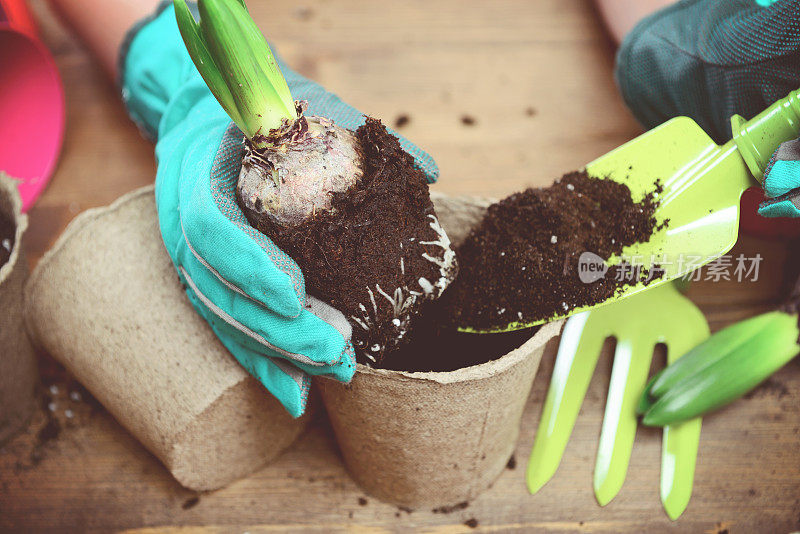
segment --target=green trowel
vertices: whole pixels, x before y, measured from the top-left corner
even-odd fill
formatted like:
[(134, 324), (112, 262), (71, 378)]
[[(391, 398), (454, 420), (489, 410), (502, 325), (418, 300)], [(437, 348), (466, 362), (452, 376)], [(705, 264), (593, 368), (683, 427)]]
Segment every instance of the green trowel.
[[(640, 200), (654, 190), (654, 181), (659, 180), (663, 186), (656, 217), (659, 222), (669, 219), (667, 228), (657, 231), (648, 242), (625, 247), (621, 256), (647, 268), (657, 263), (664, 271), (664, 276), (645, 285), (629, 286), (601, 304), (607, 304), (668, 282), (725, 254), (735, 245), (738, 235), (740, 196), (750, 186), (755, 184), (753, 177), (760, 180), (772, 154), (782, 142), (797, 138), (800, 130), (800, 92), (794, 91), (749, 121), (737, 115), (731, 118), (733, 139), (722, 146), (718, 145), (692, 120), (686, 117), (675, 118), (621, 146), (587, 165), (586, 170), (591, 176), (611, 179), (625, 184), (630, 188), (634, 200)], [(505, 327), (489, 330), (478, 330), (465, 326), (458, 330), (485, 333), (519, 330), (589, 310), (598, 305), (576, 308), (550, 318), (532, 322), (515, 322)], [(620, 262), (621, 257), (612, 257), (607, 263), (614, 264)]]

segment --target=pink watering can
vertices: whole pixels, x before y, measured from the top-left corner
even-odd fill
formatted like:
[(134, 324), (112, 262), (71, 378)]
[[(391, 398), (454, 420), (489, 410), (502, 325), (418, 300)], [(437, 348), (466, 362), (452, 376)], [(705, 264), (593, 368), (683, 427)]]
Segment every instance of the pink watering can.
[(19, 189), (23, 202), (23, 211), (27, 211), (42, 192), (54, 171), (62, 143), (65, 119), (65, 107), (63, 87), (54, 61), (45, 45), (39, 40), (36, 27), (31, 13), (23, 0), (0, 0), (0, 170), (20, 180)]

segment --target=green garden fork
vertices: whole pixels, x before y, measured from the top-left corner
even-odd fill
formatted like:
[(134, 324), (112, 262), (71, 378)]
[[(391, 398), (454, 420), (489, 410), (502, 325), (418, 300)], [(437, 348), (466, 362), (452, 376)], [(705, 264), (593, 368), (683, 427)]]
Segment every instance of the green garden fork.
[[(646, 384), (655, 345), (661, 343), (667, 346), (667, 363), (671, 363), (708, 337), (710, 333), (706, 319), (699, 309), (679, 291), (674, 281), (612, 304), (575, 315), (568, 320), (562, 334), (553, 373), (528, 465), (526, 479), (530, 493), (535, 493), (553, 476), (560, 462), (587, 390), (605, 340), (609, 337), (616, 337), (616, 348), (594, 473), (594, 492), (599, 505), (604, 506), (616, 496), (624, 482), (637, 428), (636, 406)], [(660, 493), (663, 506), (671, 519), (677, 519), (687, 507), (691, 494), (702, 420), (698, 418), (678, 425), (664, 427), (662, 442), (661, 484)]]

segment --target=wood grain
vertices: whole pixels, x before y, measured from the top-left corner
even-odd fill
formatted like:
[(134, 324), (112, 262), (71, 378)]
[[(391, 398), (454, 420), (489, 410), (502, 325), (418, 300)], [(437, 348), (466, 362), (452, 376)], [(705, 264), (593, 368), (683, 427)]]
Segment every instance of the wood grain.
[[(625, 487), (605, 509), (597, 506), (590, 486), (611, 363), (610, 346), (605, 349), (560, 468), (553, 479), (534, 497), (525, 491), (524, 470), (552, 369), (553, 351), (544, 359), (524, 416), (515, 469), (506, 471), (491, 489), (461, 511), (445, 514), (422, 510), (407, 512), (371, 499), (359, 505), (362, 494), (346, 474), (325, 420), (321, 416), (291, 451), (269, 467), (222, 490), (197, 496), (181, 488), (154, 459), (101, 408), (45, 446), (39, 465), (29, 467), (26, 455), (42, 420), (0, 452), (0, 529), (27, 531), (109, 531), (173, 526), (167, 533), (203, 525), (206, 532), (501, 532), (572, 531), (785, 532), (800, 528), (800, 362), (793, 361), (749, 397), (704, 420), (693, 499), (682, 519), (672, 524), (662, 511), (658, 495), (660, 433), (648, 428), (639, 431)], [(289, 63), (360, 108), (391, 123), (402, 114), (411, 120), (401, 131), (434, 155), (442, 170), (440, 191), (501, 196), (528, 185), (543, 185), (640, 133), (618, 96), (612, 80), (613, 50), (589, 2), (573, 0), (467, 2), (454, 0), (378, 3), (355, 0), (249, 1), (250, 8), (260, 26)], [(27, 247), (33, 265), (77, 212), (108, 203), (125, 192), (154, 180), (153, 148), (129, 122), (113, 88), (75, 40), (57, 25), (41, 0), (33, 3), (65, 81), (68, 105), (67, 136), (60, 164), (52, 184), (33, 211)], [(697, 283), (689, 291), (715, 329), (771, 307), (785, 289), (787, 246), (745, 238), (736, 250), (764, 256), (759, 283)], [(479, 521), (475, 530), (463, 524), (468, 518)], [(471, 127), (461, 122), (464, 115), (475, 119)]]

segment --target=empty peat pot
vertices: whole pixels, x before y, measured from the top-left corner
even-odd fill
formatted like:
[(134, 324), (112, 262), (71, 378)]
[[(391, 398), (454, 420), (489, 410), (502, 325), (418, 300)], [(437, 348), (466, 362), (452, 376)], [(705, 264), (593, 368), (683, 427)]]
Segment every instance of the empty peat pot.
[(33, 352), (23, 326), (23, 287), (27, 274), (27, 266), (23, 252), (23, 239), (27, 224), (27, 216), (21, 213), (22, 203), (15, 181), (0, 172), (0, 446), (9, 439), (26, 424), (33, 410), (37, 371)]
[(280, 403), (237, 363), (190, 303), (179, 282), (160, 235), (152, 185), (125, 195), (108, 207), (90, 210), (76, 217), (34, 269), (26, 288), (26, 321), (31, 338), (67, 368), (105, 408), (168, 468), (177, 481), (187, 488), (198, 491), (216, 490), (265, 466), (289, 447), (305, 428), (310, 417), (292, 419)]
[[(421, 507), (434, 508), (471, 500), (491, 485), (504, 469), (516, 446), (522, 413), (547, 342), (559, 333), (562, 322), (542, 326), (509, 352), (491, 361), (447, 372), (407, 372), (372, 368), (359, 364), (351, 384), (345, 385), (328, 379), (318, 379), (317, 383), (345, 462), (352, 477), (366, 492), (384, 501), (411, 508)], [(481, 218), (489, 202), (475, 199), (460, 199), (432, 195), (443, 227), (456, 245)], [(464, 359), (475, 361), (474, 354)], [(454, 346), (451, 350), (464, 350)]]

